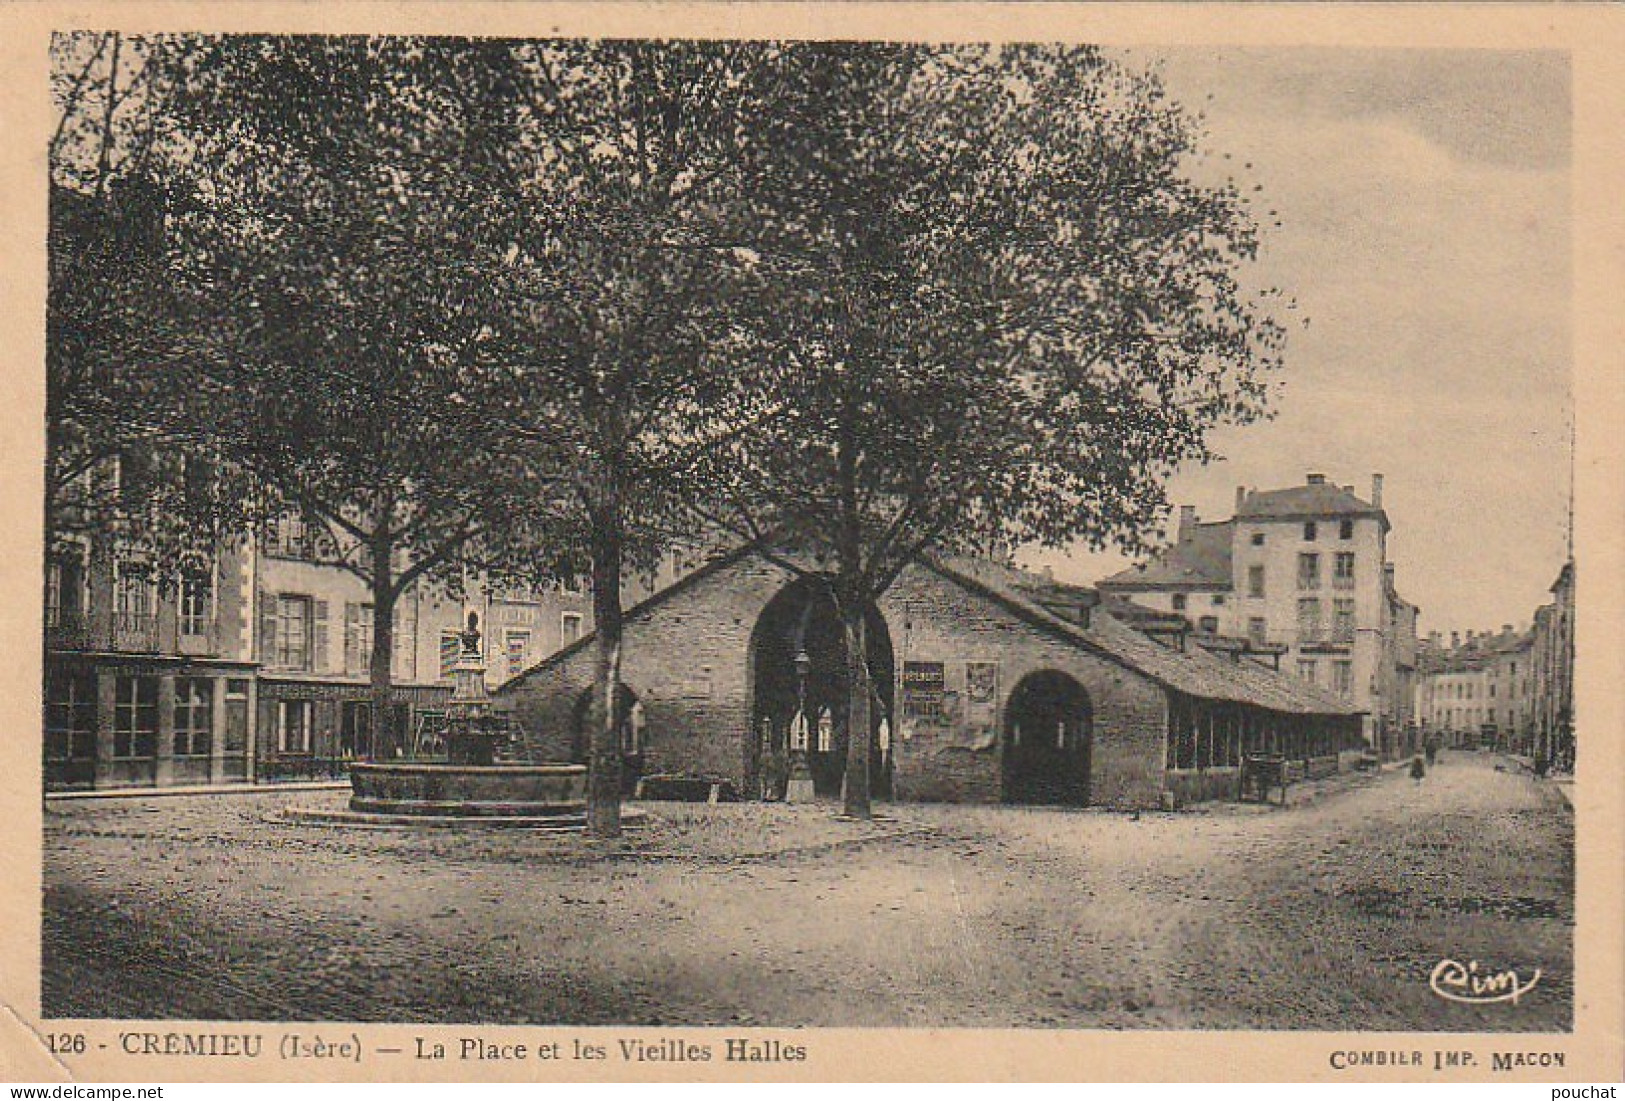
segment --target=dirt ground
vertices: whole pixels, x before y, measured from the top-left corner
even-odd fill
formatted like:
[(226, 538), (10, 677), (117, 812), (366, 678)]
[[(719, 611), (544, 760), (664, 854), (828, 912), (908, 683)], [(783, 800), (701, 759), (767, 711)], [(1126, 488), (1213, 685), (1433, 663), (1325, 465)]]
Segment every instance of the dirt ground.
[[(1398, 769), (1300, 789), (1288, 808), (1214, 805), (1177, 815), (996, 807), (892, 806), (875, 826), (836, 821), (831, 807), (649, 805), (650, 826), (613, 845), (525, 832), (382, 831), (292, 824), (277, 815), (290, 802), (339, 807), (342, 793), (215, 795), (52, 804), (46, 815), (43, 1002), (47, 1016), (604, 1024), (1558, 1031), (1572, 1027), (1573, 819), (1557, 792), (1487, 755), (1449, 753), (1420, 784)], [(1455, 1005), (1429, 991), (1429, 974), (1444, 957), (1542, 976), (1517, 1004)]]

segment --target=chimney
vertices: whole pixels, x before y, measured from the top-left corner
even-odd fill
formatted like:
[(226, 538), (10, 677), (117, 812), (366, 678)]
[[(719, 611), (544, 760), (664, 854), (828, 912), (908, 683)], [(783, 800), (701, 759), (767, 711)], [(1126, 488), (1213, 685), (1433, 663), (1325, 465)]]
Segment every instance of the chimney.
[(1243, 506), (1247, 497), (1247, 491), (1245, 486), (1236, 486), (1235, 507), (1238, 513)]
[(1513, 626), (1510, 622), (1502, 625), (1501, 629), (1503, 634), (1509, 634), (1513, 632)]
[(1452, 630), (1450, 635), (1451, 641), (1451, 647), (1453, 650), (1459, 648), (1461, 641), (1459, 631)]
[(1177, 542), (1182, 543), (1186, 542), (1193, 537), (1196, 520), (1195, 505), (1181, 505), (1180, 509), (1177, 536)]
[(1354, 491), (1354, 485), (1346, 485), (1341, 487), (1344, 492), (1353, 495)]
[(1326, 476), (1322, 473), (1309, 473), (1306, 480), (1308, 485), (1316, 486), (1317, 485), (1326, 485)]
[(1047, 564), (1042, 566), (1041, 575), (1046, 582), (1054, 583), (1054, 570), (1053, 565)]
[(1382, 508), (1383, 475), (1379, 473), (1375, 473), (1372, 477), (1372, 481), (1371, 504), (1377, 508)]

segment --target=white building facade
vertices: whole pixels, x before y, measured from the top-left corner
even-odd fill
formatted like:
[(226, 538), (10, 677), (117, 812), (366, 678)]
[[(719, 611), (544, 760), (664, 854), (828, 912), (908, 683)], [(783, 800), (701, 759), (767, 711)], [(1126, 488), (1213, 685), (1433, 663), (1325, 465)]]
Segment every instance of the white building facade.
[(1416, 607), (1398, 595), (1386, 550), (1390, 524), (1382, 506), (1382, 476), (1373, 476), (1370, 501), (1357, 497), (1352, 486), (1333, 485), (1321, 474), (1310, 474), (1303, 485), (1277, 490), (1238, 490), (1234, 518), (1217, 523), (1200, 523), (1189, 506), (1182, 508), (1176, 543), (1150, 561), (1101, 581), (1100, 589), (1154, 609), (1180, 613), (1199, 631), (1244, 637), (1258, 646), (1285, 646), (1280, 668), (1350, 701), (1365, 714), (1367, 744), (1390, 757), (1409, 750), (1413, 723)]

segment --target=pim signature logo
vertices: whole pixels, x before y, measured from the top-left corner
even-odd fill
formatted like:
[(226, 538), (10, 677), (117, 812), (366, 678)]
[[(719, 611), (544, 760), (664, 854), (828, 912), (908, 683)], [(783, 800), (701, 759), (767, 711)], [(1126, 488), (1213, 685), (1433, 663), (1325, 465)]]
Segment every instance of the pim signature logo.
[(1542, 975), (1538, 967), (1525, 983), (1514, 968), (1493, 972), (1481, 970), (1479, 961), (1473, 960), (1465, 964), (1452, 959), (1443, 959), (1434, 967), (1429, 982), (1431, 990), (1441, 998), (1460, 1003), (1483, 1004), (1502, 1002), (1517, 1003), (1520, 998), (1535, 987)]

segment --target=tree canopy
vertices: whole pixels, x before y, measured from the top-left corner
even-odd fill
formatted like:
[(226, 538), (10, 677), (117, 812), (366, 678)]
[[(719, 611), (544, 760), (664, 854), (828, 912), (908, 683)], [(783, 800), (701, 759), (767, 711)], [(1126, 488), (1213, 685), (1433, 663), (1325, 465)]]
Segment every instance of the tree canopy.
[[(1200, 134), (1194, 119), (1166, 97), (1156, 79), (1087, 48), (819, 44), (787, 52), (787, 90), (768, 123), (773, 155), (755, 168), (756, 248), (774, 272), (776, 316), (760, 352), (790, 361), (792, 398), (756, 432), (714, 455), (704, 480), (728, 490), (726, 506), (707, 514), (755, 538), (774, 536), (832, 563), (827, 581), (847, 620), (849, 655), (862, 655), (863, 612), (911, 560), (930, 549), (984, 552), (1036, 542), (1138, 545), (1167, 506), (1164, 486), (1179, 464), (1210, 459), (1207, 434), (1220, 423), (1244, 423), (1264, 413), (1268, 372), (1279, 363), (1282, 331), (1262, 297), (1246, 292), (1237, 275), (1256, 249), (1255, 227), (1237, 188), (1195, 185), (1188, 174)], [(847, 810), (864, 814), (869, 720), (865, 677), (852, 676)]]
[[(496, 570), (590, 569), (598, 641), (589, 818), (595, 833), (617, 832), (622, 569), (702, 525), (812, 554), (848, 628), (851, 758), (869, 752), (862, 614), (912, 559), (932, 549), (984, 551), (1034, 542), (1138, 545), (1166, 507), (1164, 484), (1181, 463), (1207, 461), (1210, 430), (1266, 414), (1267, 377), (1281, 357), (1276, 292), (1250, 290), (1239, 275), (1257, 249), (1254, 223), (1238, 188), (1193, 183), (1202, 130), (1147, 74), (1090, 47), (219, 36), (152, 53), (143, 70), (160, 123), (146, 131), (140, 163), (161, 194), (165, 315), (189, 374), (182, 416), (290, 504), (331, 529), (347, 566), (369, 580), (379, 616), (416, 576), (468, 560)], [(374, 688), (388, 687), (388, 619), (374, 632)], [(849, 762), (848, 810), (867, 814), (868, 792)]]
[(150, 164), (155, 118), (155, 60), (167, 43), (110, 34), (57, 35), (53, 40), (53, 89), (60, 120), (51, 140), (47, 312), (45, 522), (52, 549), (86, 536), (117, 540), (124, 553), (196, 562), (213, 553), (215, 540), (232, 526), (221, 502), (244, 499), (220, 466), (218, 441), (202, 428), (201, 406), (188, 359), (196, 334), (175, 315), (166, 255), (167, 191)]
[(529, 469), (504, 462), (491, 443), (492, 418), (471, 407), (469, 393), (484, 393), (472, 352), (497, 308), (482, 262), (499, 246), (490, 233), (506, 219), (495, 161), (483, 160), (513, 104), (491, 81), (502, 75), (467, 49), (448, 42), (416, 39), (197, 37), (163, 56), (166, 93), (153, 157), (168, 192), (165, 255), (174, 318), (194, 336), (186, 360), (192, 392), (203, 397), (196, 421), (237, 468), (251, 474), (285, 508), (326, 533), (330, 560), (364, 579), (372, 595), (372, 682), (377, 706), (389, 699), (395, 602), (416, 580), (437, 573), (455, 586), (467, 561), (499, 558), (517, 545), (540, 556), (544, 538), (530, 522), (547, 508)]
[(763, 364), (718, 354), (765, 325), (771, 305), (750, 253), (740, 247), (739, 228), (748, 211), (748, 172), (780, 89), (771, 79), (779, 49), (767, 43), (562, 42), (512, 43), (505, 68), (514, 77), (517, 134), (507, 147), (512, 217), (502, 223), (506, 246), (490, 266), (490, 280), (506, 303), (491, 323), (491, 338), (476, 349), (489, 387), (478, 404), (493, 413), (516, 466), (553, 473), (555, 513), (590, 562), (597, 657), (590, 754), (589, 829), (602, 836), (618, 833), (622, 571), (688, 531), (675, 529), (698, 457), (727, 439), (745, 439), (756, 422)]

